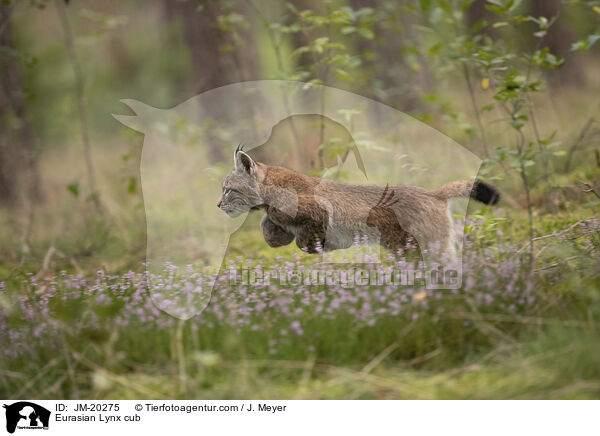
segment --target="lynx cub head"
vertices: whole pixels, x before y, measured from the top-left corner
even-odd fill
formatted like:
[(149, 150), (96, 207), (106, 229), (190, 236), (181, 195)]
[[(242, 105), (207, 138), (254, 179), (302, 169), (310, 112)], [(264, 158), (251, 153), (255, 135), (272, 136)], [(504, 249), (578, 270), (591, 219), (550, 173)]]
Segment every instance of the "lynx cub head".
[(216, 205), (229, 216), (234, 218), (248, 211), (261, 205), (263, 201), (259, 192), (259, 177), (261, 170), (256, 162), (238, 146), (234, 154), (234, 169), (231, 173), (227, 175), (223, 183), (221, 197)]

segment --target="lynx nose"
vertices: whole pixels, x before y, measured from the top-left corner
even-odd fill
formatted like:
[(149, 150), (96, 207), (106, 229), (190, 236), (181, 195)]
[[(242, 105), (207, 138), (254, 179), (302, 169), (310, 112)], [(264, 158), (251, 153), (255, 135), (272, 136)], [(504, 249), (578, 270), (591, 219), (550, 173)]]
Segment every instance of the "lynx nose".
[(222, 202), (220, 199), (217, 204), (217, 207), (220, 208), (222, 203)]

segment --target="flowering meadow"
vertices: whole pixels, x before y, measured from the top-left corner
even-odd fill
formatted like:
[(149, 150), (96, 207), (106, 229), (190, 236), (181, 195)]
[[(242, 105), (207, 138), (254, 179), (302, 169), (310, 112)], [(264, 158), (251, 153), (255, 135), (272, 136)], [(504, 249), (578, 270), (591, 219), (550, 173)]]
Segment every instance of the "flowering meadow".
[[(535, 397), (548, 390), (557, 397), (594, 397), (600, 392), (598, 350), (588, 348), (587, 338), (597, 338), (590, 312), (598, 309), (600, 270), (600, 223), (596, 218), (575, 222), (561, 231), (541, 236), (536, 249), (542, 252), (533, 270), (520, 246), (509, 245), (500, 225), (484, 234), (484, 227), (474, 219), (465, 243), (462, 286), (457, 289), (428, 290), (423, 282), (415, 281), (411, 286), (398, 283), (285, 281), (260, 281), (258, 272), (266, 268), (288, 278), (290, 272), (343, 270), (344, 265), (322, 263), (321, 258), (297, 253), (287, 260), (279, 256), (263, 263), (237, 256), (226, 261), (220, 275), (189, 266), (182, 275), (176, 266), (168, 265), (159, 274), (131, 271), (113, 275), (101, 269), (90, 276), (65, 272), (20, 275), (0, 284), (0, 391), (13, 397), (145, 396), (182, 397), (206, 396), (259, 397), (266, 393), (263, 378), (286, 381), (275, 395), (308, 398), (335, 397), (349, 393), (358, 398), (386, 397), (417, 398), (498, 396)], [(156, 308), (168, 300), (185, 304), (181, 296), (206, 292), (215, 286), (204, 311), (183, 321)], [(361, 265), (371, 273), (418, 267), (418, 262), (389, 254), (383, 263)], [(565, 365), (585, 365), (593, 381), (562, 379), (552, 353), (558, 353)], [(550, 341), (556, 349), (524, 351), (529, 337)], [(246, 269), (251, 280), (233, 280), (230, 271)], [(433, 377), (432, 371), (453, 367), (454, 377), (443, 372)], [(488, 247), (481, 237), (507, 242)], [(569, 361), (581, 352), (583, 361)], [(455, 388), (445, 377), (456, 378)], [(23, 373), (36, 374), (25, 380)], [(319, 388), (332, 383), (333, 388)]]

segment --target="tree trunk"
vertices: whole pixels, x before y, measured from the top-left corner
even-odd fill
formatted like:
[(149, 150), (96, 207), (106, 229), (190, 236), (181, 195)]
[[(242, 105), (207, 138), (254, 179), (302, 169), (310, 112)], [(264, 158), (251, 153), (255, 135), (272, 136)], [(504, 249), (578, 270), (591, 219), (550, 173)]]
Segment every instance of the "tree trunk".
[(26, 198), (32, 201), (40, 201), (41, 194), (39, 176), (37, 164), (37, 153), (30, 125), (26, 115), (26, 96), (24, 92), (20, 70), (19, 59), (15, 56), (16, 50), (12, 33), (11, 13), (13, 5), (0, 2), (0, 45), (3, 49), (0, 56), (0, 133), (0, 198), (0, 203), (7, 204), (15, 204)]
[[(240, 26), (231, 31), (222, 30), (218, 25), (219, 17), (234, 12), (244, 16), (247, 24), (250, 20), (251, 11), (247, 2), (235, 3), (228, 6), (222, 6), (217, 2), (206, 0), (193, 0), (181, 1), (165, 0), (165, 10), (168, 18), (181, 22), (184, 37), (187, 43), (192, 62), (192, 72), (191, 89), (185, 98), (222, 86), (233, 83), (260, 79), (256, 49), (250, 26)], [(210, 147), (212, 157), (217, 161), (226, 158), (225, 151), (216, 145), (218, 141), (212, 141)]]
[(537, 18), (544, 16), (549, 20), (553, 17), (560, 13), (559, 17), (549, 29), (547, 34), (543, 39), (540, 47), (548, 47), (551, 53), (565, 58), (565, 63), (559, 70), (550, 70), (549, 77), (556, 85), (567, 83), (581, 84), (584, 77), (578, 62), (573, 61), (574, 54), (570, 49), (575, 37), (564, 17), (565, 13), (561, 0), (531, 0), (531, 14)]
[[(193, 0), (181, 1), (165, 0), (165, 10), (169, 18), (181, 21), (185, 38), (188, 44), (192, 61), (194, 84), (193, 93), (200, 93), (229, 83), (254, 79), (258, 78), (255, 52), (252, 36), (249, 31), (244, 31), (241, 36), (244, 46), (236, 46), (228, 32), (222, 30), (217, 26), (219, 16), (231, 11), (220, 7), (218, 3), (205, 0)], [(238, 7), (238, 13), (246, 17), (250, 13), (245, 3)], [(223, 50), (222, 46), (233, 46), (233, 50)]]

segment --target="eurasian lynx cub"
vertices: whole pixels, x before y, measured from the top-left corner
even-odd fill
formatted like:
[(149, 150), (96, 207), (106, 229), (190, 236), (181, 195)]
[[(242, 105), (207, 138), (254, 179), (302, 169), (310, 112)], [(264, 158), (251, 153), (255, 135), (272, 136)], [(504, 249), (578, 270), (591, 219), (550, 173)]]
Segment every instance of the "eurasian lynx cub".
[(232, 218), (248, 211), (261, 209), (266, 212), (261, 221), (261, 228), (266, 242), (272, 247), (288, 245), (295, 239), (298, 247), (312, 253), (317, 252), (319, 243), (325, 251), (351, 247), (356, 235), (366, 235), (370, 241), (377, 241), (387, 249), (396, 250), (405, 246), (410, 235), (422, 246), (437, 242), (442, 247), (450, 247), (452, 243), (452, 224), (448, 212), (448, 199), (455, 197), (469, 197), (487, 204), (497, 204), (500, 195), (494, 187), (477, 180), (449, 182), (433, 192), (419, 187), (403, 185), (395, 186), (354, 185), (307, 175), (279, 166), (270, 166), (255, 161), (239, 147), (234, 154), (234, 169), (224, 180), (222, 194), (217, 206)]

